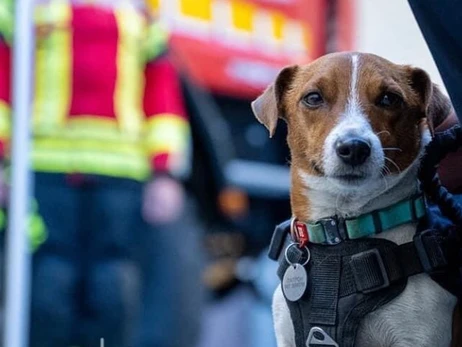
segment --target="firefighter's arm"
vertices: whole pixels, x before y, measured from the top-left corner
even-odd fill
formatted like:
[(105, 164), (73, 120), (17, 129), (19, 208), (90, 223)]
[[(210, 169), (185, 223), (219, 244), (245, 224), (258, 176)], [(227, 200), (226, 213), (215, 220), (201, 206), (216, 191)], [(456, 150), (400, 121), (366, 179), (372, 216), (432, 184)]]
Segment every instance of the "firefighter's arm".
[(190, 133), (189, 124), (186, 114), (178, 74), (167, 53), (167, 49), (169, 36), (167, 31), (162, 25), (151, 18), (151, 23), (148, 28), (144, 50), (147, 63), (145, 69), (144, 111), (146, 116), (145, 129), (146, 147), (151, 159), (151, 166), (155, 177), (162, 173), (177, 177), (183, 174), (189, 166), (189, 157)]
[(145, 130), (146, 147), (149, 154), (154, 177), (146, 186), (143, 204), (143, 215), (146, 221), (152, 223), (169, 223), (180, 217), (184, 204), (184, 197), (183, 188), (178, 178), (185, 174), (189, 167), (190, 129), (183, 102), (179, 77), (171, 61), (165, 53), (167, 42), (167, 35), (158, 24), (153, 24), (150, 29), (147, 42), (147, 61), (145, 73), (144, 111), (146, 115)]
[(147, 119), (145, 124), (146, 144), (150, 157), (154, 178), (146, 185), (143, 206), (143, 217), (149, 223), (155, 224), (172, 222), (180, 217), (184, 204), (184, 195), (182, 185), (177, 179), (184, 174), (189, 165), (188, 155), (189, 149), (189, 125), (183, 104), (178, 76), (172, 64), (165, 55), (148, 64), (146, 68), (146, 88), (144, 104)]
[(151, 159), (151, 164), (154, 174), (165, 173), (177, 177), (182, 175), (187, 169), (189, 165), (189, 161), (190, 129), (184, 106), (183, 101), (178, 74), (168, 56), (164, 55), (147, 64), (145, 73), (146, 75), (146, 85), (145, 90), (144, 105), (146, 116), (145, 129), (147, 149)]

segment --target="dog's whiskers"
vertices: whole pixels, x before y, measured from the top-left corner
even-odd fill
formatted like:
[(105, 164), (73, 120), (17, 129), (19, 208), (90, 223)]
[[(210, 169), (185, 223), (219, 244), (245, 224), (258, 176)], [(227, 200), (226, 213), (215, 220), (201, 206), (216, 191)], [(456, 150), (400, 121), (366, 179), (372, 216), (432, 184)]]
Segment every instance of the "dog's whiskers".
[(339, 211), (340, 211), (339, 202), (341, 196), (339, 193), (336, 198), (335, 207), (336, 210)]
[[(384, 182), (385, 188), (382, 192), (381, 194), (382, 194), (388, 191), (388, 182), (384, 173), (382, 172), (380, 172), (380, 174)], [(388, 171), (389, 173), (389, 170), (385, 165), (384, 169), (385, 167)]]
[(381, 149), (385, 150), (383, 151), (387, 150), (392, 151), (398, 151), (402, 152), (402, 149), (401, 148), (393, 147), (386, 147)]
[(387, 175), (391, 174), (391, 172), (389, 168), (388, 169), (387, 165), (384, 165), (382, 168), (382, 170), (380, 172), (381, 175)]
[(394, 165), (398, 172), (399, 173), (401, 173), (401, 170), (399, 166), (391, 159), (386, 156), (383, 158), (388, 161), (392, 164)]
[(375, 134), (377, 136), (378, 136), (384, 133), (388, 135), (389, 137), (391, 135), (389, 131), (385, 130), (384, 130), (382, 131), (381, 131)]

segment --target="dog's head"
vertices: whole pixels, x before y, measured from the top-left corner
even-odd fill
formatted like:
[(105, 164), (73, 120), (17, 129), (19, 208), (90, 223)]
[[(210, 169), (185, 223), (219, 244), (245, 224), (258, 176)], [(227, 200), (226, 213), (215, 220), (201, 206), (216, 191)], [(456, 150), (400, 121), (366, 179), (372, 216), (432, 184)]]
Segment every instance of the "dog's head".
[(374, 193), (384, 190), (384, 180), (396, 178), (417, 161), (430, 137), (427, 128), (431, 129), (434, 118), (431, 114), (446, 114), (451, 107), (448, 99), (433, 86), (427, 73), (421, 69), (405, 65), (397, 65), (375, 55), (359, 53), (338, 53), (325, 56), (306, 66), (290, 66), (282, 70), (276, 80), (251, 106), (258, 120), (268, 128), (270, 136), (274, 133), (279, 117), (288, 123), (288, 141), (291, 152), (293, 184), (307, 184), (310, 189), (329, 190), (335, 194), (351, 194), (358, 191)]

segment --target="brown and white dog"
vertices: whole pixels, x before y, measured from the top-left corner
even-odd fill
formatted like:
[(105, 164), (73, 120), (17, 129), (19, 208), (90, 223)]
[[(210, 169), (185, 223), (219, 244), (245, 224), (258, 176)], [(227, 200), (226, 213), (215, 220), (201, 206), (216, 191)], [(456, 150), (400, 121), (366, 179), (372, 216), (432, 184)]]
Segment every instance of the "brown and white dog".
[[(360, 53), (337, 53), (324, 56), (306, 66), (290, 66), (282, 70), (276, 80), (252, 105), (256, 117), (273, 135), (279, 118), (286, 120), (288, 127), (288, 142), (291, 152), (291, 204), (293, 217), (306, 222), (336, 215), (345, 218), (353, 217), (389, 206), (418, 192), (417, 171), (424, 148), (431, 138), (431, 131), (435, 115), (447, 114), (451, 107), (448, 99), (432, 84), (428, 75), (421, 69), (405, 65), (397, 65), (375, 55)], [(359, 327), (356, 343), (359, 347), (419, 346), (450, 347), (452, 319), (456, 298), (441, 287), (424, 273), (409, 278), (406, 288), (398, 297), (365, 317)], [(273, 313), (278, 347), (295, 347), (293, 324), (280, 286), (274, 294)], [(406, 224), (377, 236), (400, 244), (412, 241), (416, 224)]]

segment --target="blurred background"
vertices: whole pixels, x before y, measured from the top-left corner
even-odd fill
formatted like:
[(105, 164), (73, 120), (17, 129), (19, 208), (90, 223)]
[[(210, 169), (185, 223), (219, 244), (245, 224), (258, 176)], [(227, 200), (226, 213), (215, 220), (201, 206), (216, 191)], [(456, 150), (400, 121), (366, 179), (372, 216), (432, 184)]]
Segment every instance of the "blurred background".
[[(287, 64), (305, 64), (328, 52), (352, 50), (376, 53), (392, 61), (423, 67), (440, 86), (442, 81), (406, 1), (397, 0), (131, 0), (35, 0), (36, 40), (35, 69), (31, 168), (35, 183), (32, 195), (30, 232), (32, 245), (31, 346), (97, 346), (103, 336), (107, 346), (162, 347), (268, 347), (275, 346), (271, 315), (271, 297), (277, 283), (276, 264), (265, 257), (274, 226), (290, 217), (288, 153), (283, 125), (270, 140), (265, 128), (254, 119), (249, 105)], [(7, 228), (10, 124), (11, 82), (11, 63), (13, 0), (0, 0), (1, 40), (0, 52), (0, 132), (4, 188), (3, 223)]]

